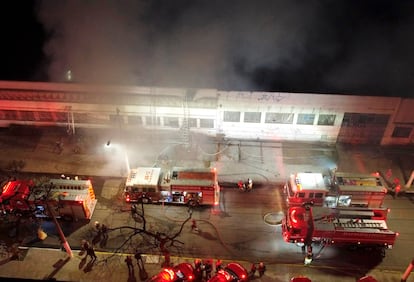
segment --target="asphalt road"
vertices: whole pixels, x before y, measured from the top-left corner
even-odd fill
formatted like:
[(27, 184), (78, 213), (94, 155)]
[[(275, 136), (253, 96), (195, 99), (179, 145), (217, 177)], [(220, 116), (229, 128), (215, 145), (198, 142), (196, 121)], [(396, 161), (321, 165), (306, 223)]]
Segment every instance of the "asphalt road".
[[(284, 243), (281, 234), (281, 228), (277, 221), (267, 220), (270, 216), (273, 220), (285, 210), (283, 203), (282, 183), (275, 183), (254, 188), (253, 192), (243, 192), (234, 187), (223, 187), (221, 204), (219, 208), (197, 208), (192, 211), (192, 218), (196, 220), (199, 232), (191, 231), (189, 220), (179, 232), (184, 221), (189, 218), (188, 208), (183, 206), (144, 205), (146, 230), (154, 234), (158, 232), (171, 236), (178, 233), (177, 241), (168, 248), (172, 255), (186, 257), (206, 257), (221, 258), (255, 262), (264, 260), (268, 263), (295, 264), (302, 264), (303, 254), (299, 245)], [(373, 268), (392, 270), (400, 269), (406, 266), (407, 260), (412, 252), (413, 234), (412, 203), (405, 197), (394, 199), (390, 195), (384, 203), (391, 208), (389, 224), (390, 228), (402, 232), (393, 250), (388, 250), (384, 259), (377, 250), (328, 247), (323, 249), (318, 246), (314, 247), (315, 258), (313, 267), (347, 276), (363, 275)], [(110, 229), (109, 238), (105, 245), (97, 245), (97, 250), (111, 252), (133, 253), (138, 250), (144, 253), (159, 254), (159, 245), (152, 236), (143, 235), (136, 231), (143, 228), (143, 221), (134, 221), (129, 211), (129, 204), (125, 204), (119, 196), (120, 190), (109, 200), (102, 196), (104, 182), (121, 183), (121, 179), (95, 177), (100, 180), (94, 183), (97, 191), (99, 205), (91, 222), (60, 222), (62, 227), (72, 248), (79, 249), (82, 238), (93, 241), (96, 234), (92, 223), (97, 220), (108, 225)], [(43, 221), (42, 226), (48, 235), (47, 240), (37, 241), (34, 226), (28, 229), (27, 221), (21, 221), (19, 234), (24, 237), (23, 241), (26, 246), (50, 247), (59, 248), (59, 239), (53, 221)]]
[[(339, 157), (333, 148), (313, 146), (311, 150), (296, 146), (281, 146), (277, 144), (265, 148), (253, 145), (258, 143), (250, 142), (241, 146), (233, 145), (220, 159), (230, 159), (234, 165), (234, 159), (240, 158), (249, 170), (235, 172), (235, 168), (225, 170), (226, 166), (222, 166), (220, 179), (227, 185), (223, 187), (221, 203), (218, 208), (202, 208), (193, 210), (192, 218), (196, 219), (200, 232), (191, 232), (190, 221), (183, 224), (189, 215), (187, 207), (179, 206), (145, 205), (145, 230), (152, 234), (162, 233), (170, 236), (179, 233), (174, 244), (167, 247), (172, 255), (187, 257), (217, 257), (248, 261), (263, 261), (276, 264), (303, 264), (303, 255), (300, 247), (282, 241), (280, 226), (276, 222), (285, 209), (282, 191), (283, 179), (285, 174), (290, 171), (323, 170), (335, 163), (343, 167), (370, 168), (360, 151), (349, 151), (349, 155)], [(96, 234), (93, 227), (94, 220), (104, 223), (110, 227), (108, 242), (101, 246), (97, 243), (97, 249), (103, 251), (132, 253), (137, 250), (151, 254), (160, 254), (159, 243), (150, 235), (146, 235), (136, 231), (143, 228), (143, 221), (134, 221), (129, 211), (129, 205), (125, 204), (121, 196), (123, 178), (111, 176), (94, 175), (93, 182), (98, 199), (98, 204), (91, 222), (61, 222), (62, 227), (72, 248), (79, 249), (81, 239), (93, 240)], [(383, 205), (391, 209), (388, 222), (389, 228), (400, 233), (394, 248), (387, 251), (385, 258), (381, 258), (374, 250), (327, 247), (321, 250), (317, 245), (314, 249), (316, 256), (312, 266), (328, 273), (335, 273), (339, 276), (359, 277), (375, 268), (385, 271), (402, 270), (412, 258), (414, 251), (414, 209), (412, 197), (404, 195), (395, 199), (389, 194)], [(27, 245), (59, 248), (59, 239), (52, 221), (43, 221), (42, 226), (49, 236), (43, 241), (37, 240), (33, 223), (22, 219), (17, 237)], [(140, 152), (144, 152), (148, 164), (160, 153), (166, 153), (178, 160), (184, 155), (187, 161), (192, 159), (184, 152), (179, 151), (175, 145), (157, 143), (155, 153), (143, 147), (145, 142), (140, 143)], [(230, 180), (251, 175), (264, 180), (249, 193), (240, 192)], [(24, 149), (28, 152), (36, 150), (51, 150), (45, 147), (41, 136), (29, 142), (31, 147)], [(5, 235), (14, 235), (8, 223), (3, 221), (0, 232), (5, 240), (11, 241), (15, 239)], [(201, 149), (215, 151), (217, 144), (205, 143)], [(269, 171), (269, 163), (274, 164), (275, 170)], [(113, 154), (113, 159), (120, 158), (118, 154)], [(213, 161), (217, 157), (212, 155), (209, 161)], [(118, 167), (120, 161), (111, 163)], [(383, 161), (377, 158), (378, 166)], [(24, 174), (26, 178), (35, 174)], [(396, 152), (402, 156), (405, 152)], [(14, 144), (7, 144), (9, 149)], [(72, 167), (66, 164), (67, 170)], [(373, 154), (379, 154), (376, 150)], [(223, 162), (217, 164), (227, 164)]]

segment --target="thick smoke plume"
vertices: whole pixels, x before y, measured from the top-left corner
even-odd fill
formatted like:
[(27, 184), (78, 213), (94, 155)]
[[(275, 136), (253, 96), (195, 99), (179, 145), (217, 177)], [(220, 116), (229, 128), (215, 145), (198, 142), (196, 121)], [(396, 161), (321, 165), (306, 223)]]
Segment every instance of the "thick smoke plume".
[(413, 72), (413, 6), (410, 1), (354, 1), (350, 0), (336, 1), (225, 0), (176, 0), (172, 1), (150, 0), (125, 0), (121, 1), (75, 0), (57, 1), (47, 0), (38, 2), (37, 11), (38, 18), (48, 32), (48, 39), (44, 46), (44, 51), (50, 62), (48, 73), (51, 81), (64, 81), (67, 70), (71, 70), (73, 80), (78, 82), (165, 86), (170, 87), (193, 87), (216, 88), (222, 90), (250, 90), (337, 93), (348, 93), (357, 92), (364, 95), (386, 95), (403, 96), (414, 88), (412, 80)]

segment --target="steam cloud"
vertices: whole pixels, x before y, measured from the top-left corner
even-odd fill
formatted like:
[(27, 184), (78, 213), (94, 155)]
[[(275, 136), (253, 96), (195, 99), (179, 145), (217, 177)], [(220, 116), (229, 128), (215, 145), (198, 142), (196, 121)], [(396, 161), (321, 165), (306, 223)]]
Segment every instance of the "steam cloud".
[(58, 1), (46, 0), (38, 3), (37, 12), (38, 18), (48, 33), (48, 40), (43, 48), (50, 62), (48, 73), (51, 81), (63, 81), (67, 70), (72, 70), (74, 81), (80, 82), (185, 87), (216, 88), (222, 90), (252, 90), (331, 93), (348, 93), (357, 92), (363, 95), (386, 95), (403, 96), (414, 89), (413, 71), (413, 22), (411, 1), (400, 1), (404, 4), (378, 0), (357, 1), (349, 0), (328, 1), (230, 0), (176, 0), (172, 1), (150, 0), (125, 0), (121, 1), (75, 0)]

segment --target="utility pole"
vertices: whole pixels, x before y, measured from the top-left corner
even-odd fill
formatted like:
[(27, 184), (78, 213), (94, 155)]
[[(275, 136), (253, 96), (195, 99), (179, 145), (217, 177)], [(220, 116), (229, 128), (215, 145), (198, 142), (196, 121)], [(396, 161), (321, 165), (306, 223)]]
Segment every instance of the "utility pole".
[(71, 258), (73, 257), (73, 253), (68, 242), (69, 241), (67, 241), (62, 229), (61, 229), (60, 225), (55, 216), (53, 213), (52, 209), (50, 207), (48, 200), (45, 201), (47, 210), (54, 222), (60, 238), (62, 245), (69, 256)]
[(401, 278), (401, 282), (406, 282), (410, 274), (414, 267), (414, 259), (413, 259), (406, 269), (404, 273)]

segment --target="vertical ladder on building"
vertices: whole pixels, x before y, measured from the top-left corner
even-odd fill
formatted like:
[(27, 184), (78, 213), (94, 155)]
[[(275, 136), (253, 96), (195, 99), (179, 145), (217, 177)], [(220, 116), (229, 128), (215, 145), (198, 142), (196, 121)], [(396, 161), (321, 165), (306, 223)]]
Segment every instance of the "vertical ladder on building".
[[(151, 125), (150, 123), (150, 127), (154, 129), (157, 123), (157, 119), (156, 114), (157, 116), (156, 109), (156, 100), (157, 99), (155, 91), (152, 86), (150, 89), (150, 102), (151, 100), (150, 107), (150, 117), (149, 117)], [(147, 120), (146, 124), (148, 127), (149, 123), (148, 120)]]
[(74, 135), (75, 133), (74, 117), (73, 112), (71, 106), (68, 106), (64, 108), (67, 112), (67, 133), (70, 135)]
[(190, 146), (191, 142), (190, 128), (189, 119), (189, 101), (191, 101), (192, 100), (194, 95), (194, 91), (189, 89), (186, 92), (183, 99), (183, 106), (182, 104), (183, 112), (183, 117), (182, 124), (180, 129), (181, 133), (181, 140), (182, 144), (188, 147)]

